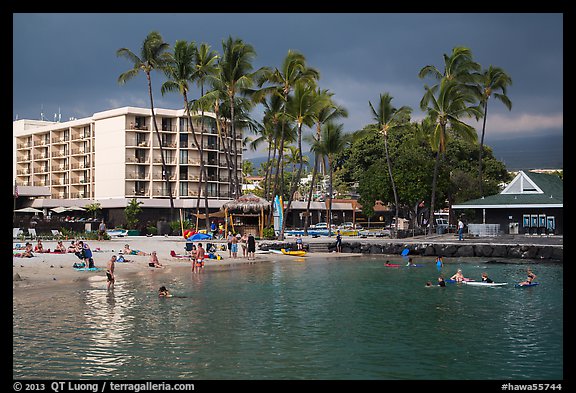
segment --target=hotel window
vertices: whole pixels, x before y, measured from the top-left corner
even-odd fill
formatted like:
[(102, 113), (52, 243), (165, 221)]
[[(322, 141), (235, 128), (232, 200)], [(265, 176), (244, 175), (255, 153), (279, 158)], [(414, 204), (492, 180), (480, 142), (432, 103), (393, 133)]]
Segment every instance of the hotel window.
[(188, 162), (188, 151), (186, 150), (180, 150), (180, 163), (183, 164), (187, 164)]
[(188, 183), (186, 182), (180, 182), (180, 195), (183, 196), (187, 196), (188, 194)]
[(184, 133), (180, 133), (179, 139), (180, 141), (180, 148), (184, 148), (188, 147), (188, 134)]

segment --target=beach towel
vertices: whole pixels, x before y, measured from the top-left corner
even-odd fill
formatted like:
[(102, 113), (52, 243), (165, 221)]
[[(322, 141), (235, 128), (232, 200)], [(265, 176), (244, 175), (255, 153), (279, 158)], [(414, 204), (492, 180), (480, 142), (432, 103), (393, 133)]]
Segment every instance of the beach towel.
[(75, 266), (74, 270), (79, 271), (100, 271), (104, 269), (96, 267), (88, 268), (76, 268)]

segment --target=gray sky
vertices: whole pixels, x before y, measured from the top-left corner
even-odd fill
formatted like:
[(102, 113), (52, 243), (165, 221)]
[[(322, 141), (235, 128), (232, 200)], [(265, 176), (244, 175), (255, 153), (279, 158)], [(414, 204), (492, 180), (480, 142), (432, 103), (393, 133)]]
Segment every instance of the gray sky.
[[(376, 103), (380, 94), (386, 92), (392, 94), (394, 107), (411, 106), (415, 120), (425, 117), (419, 106), (425, 84), (433, 81), (419, 79), (417, 75), (422, 66), (432, 64), (443, 70), (443, 54), (450, 54), (454, 46), (465, 46), (471, 49), (475, 60), (485, 68), (491, 65), (503, 68), (514, 80), (507, 93), (513, 104), (512, 111), (508, 111), (499, 101), (492, 101), (489, 110), (486, 141), (544, 135), (563, 136), (563, 13), (443, 13), (439, 14), (395, 13), (314, 13), (306, 14), (260, 13), (230, 14), (218, 13), (182, 14), (160, 13), (72, 13), (54, 14), (14, 13), (13, 18), (13, 119), (39, 119), (42, 112), (46, 120), (54, 120), (54, 114), (61, 113), (61, 120), (86, 117), (100, 111), (125, 106), (149, 107), (146, 81), (142, 75), (121, 86), (117, 82), (118, 75), (132, 67), (127, 60), (116, 56), (116, 49), (126, 47), (138, 54), (145, 36), (154, 29), (172, 46), (177, 39), (205, 43), (221, 53), (223, 40), (229, 36), (242, 39), (256, 49), (255, 69), (261, 66), (279, 67), (290, 48), (304, 54), (309, 65), (320, 71), (319, 87), (333, 92), (335, 101), (349, 110), (349, 117), (343, 120), (345, 131), (354, 131), (372, 122), (368, 102)], [(162, 73), (153, 74), (155, 106), (173, 109), (181, 108), (182, 99), (176, 92), (161, 96)], [(196, 88), (190, 96), (195, 99), (199, 93)], [(258, 121), (261, 108), (253, 111)], [(248, 152), (247, 157), (261, 154)], [(481, 122), (475, 127), (481, 132)]]

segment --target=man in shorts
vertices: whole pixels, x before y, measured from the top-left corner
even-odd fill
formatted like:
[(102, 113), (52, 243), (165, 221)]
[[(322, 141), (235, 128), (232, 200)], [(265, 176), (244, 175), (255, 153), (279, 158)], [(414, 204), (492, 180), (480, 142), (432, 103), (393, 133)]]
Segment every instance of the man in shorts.
[(196, 252), (196, 265), (197, 265), (199, 269), (203, 268), (204, 264), (205, 251), (203, 247), (202, 248), (202, 243), (198, 243), (197, 249)]
[(116, 255), (112, 255), (111, 259), (108, 261), (106, 273), (107, 277), (107, 289), (113, 288), (115, 279), (114, 272), (115, 269)]

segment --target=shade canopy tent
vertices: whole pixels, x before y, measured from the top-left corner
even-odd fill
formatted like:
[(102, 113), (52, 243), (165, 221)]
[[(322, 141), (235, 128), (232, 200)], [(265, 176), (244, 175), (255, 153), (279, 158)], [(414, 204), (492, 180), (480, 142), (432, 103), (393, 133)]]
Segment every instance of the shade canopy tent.
[(55, 213), (59, 213), (75, 211), (85, 211), (87, 210), (79, 206), (63, 207), (65, 206), (58, 206), (58, 207), (50, 209), (51, 211)]
[(43, 211), (41, 210), (30, 207), (27, 207), (23, 208), (14, 210), (14, 212), (19, 213), (35, 213), (33, 214), (43, 213)]
[(228, 223), (228, 216), (230, 216), (230, 222), (234, 231), (233, 220), (233, 215), (243, 217), (258, 217), (258, 228), (259, 236), (262, 237), (263, 233), (263, 226), (265, 221), (264, 212), (269, 212), (271, 209), (271, 204), (265, 199), (252, 194), (245, 194), (234, 200), (224, 203), (220, 209), (224, 211), (226, 219), (226, 232), (229, 230), (227, 229)]

